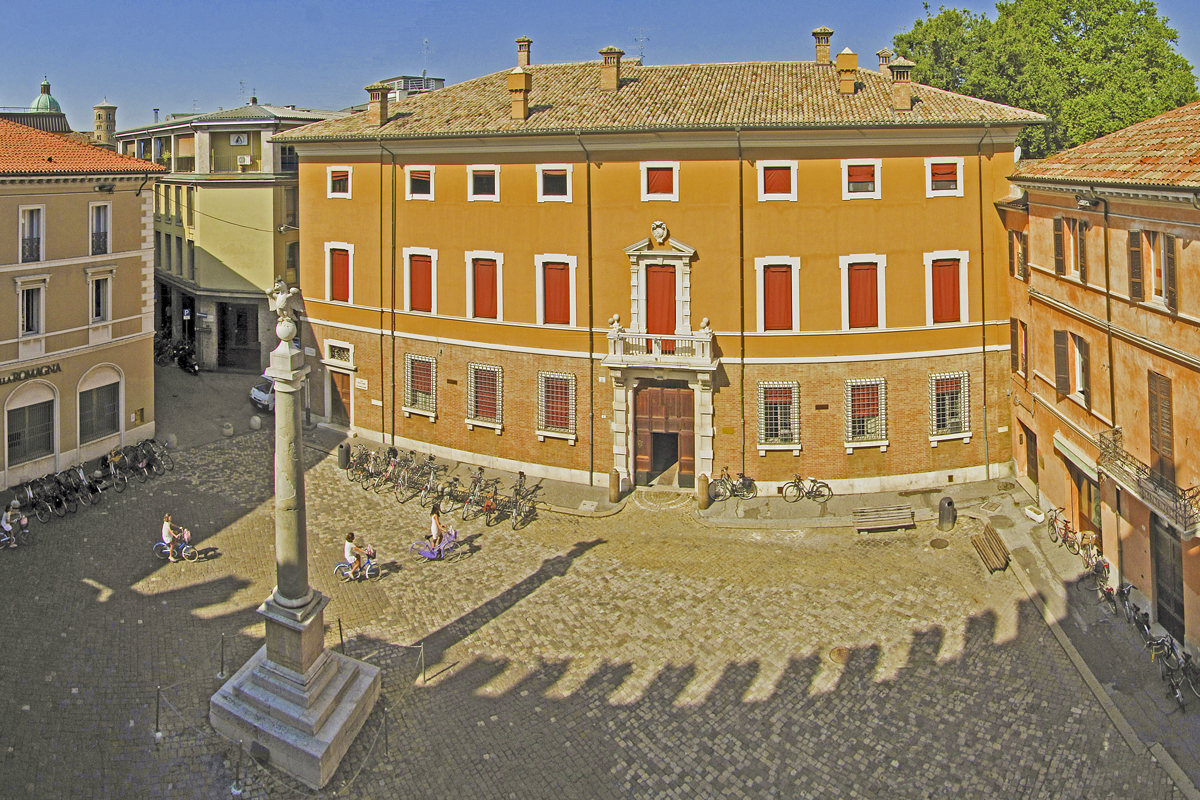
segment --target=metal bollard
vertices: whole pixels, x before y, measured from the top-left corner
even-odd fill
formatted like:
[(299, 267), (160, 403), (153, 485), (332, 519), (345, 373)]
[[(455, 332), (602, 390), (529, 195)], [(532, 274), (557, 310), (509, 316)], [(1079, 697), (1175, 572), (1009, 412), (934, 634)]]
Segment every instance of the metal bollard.
[(348, 469), (350, 460), (350, 444), (343, 442), (338, 445), (338, 468), (344, 471)]
[(221, 663), (220, 670), (216, 677), (221, 680), (224, 680), (228, 677), (225, 671), (225, 634), (222, 632), (221, 639)]
[(954, 529), (957, 521), (957, 511), (955, 507), (953, 499), (949, 497), (943, 497), (939, 504), (939, 515), (937, 527), (939, 531), (947, 532)]
[(345, 650), (344, 636), (342, 626), (342, 622), (339, 616), (338, 620), (339, 636), (341, 647), (341, 651), (344, 656)]
[(698, 505), (701, 510), (709, 508), (711, 504), (711, 498), (709, 490), (709, 477), (702, 473), (697, 476), (696, 483), (696, 489), (698, 501)]
[(156, 709), (155, 736), (155, 742), (161, 742), (163, 737), (160, 726), (160, 712), (161, 686), (156, 686)]
[(621, 494), (621, 477), (619, 471), (614, 467), (609, 474), (609, 502), (614, 504), (620, 501)]

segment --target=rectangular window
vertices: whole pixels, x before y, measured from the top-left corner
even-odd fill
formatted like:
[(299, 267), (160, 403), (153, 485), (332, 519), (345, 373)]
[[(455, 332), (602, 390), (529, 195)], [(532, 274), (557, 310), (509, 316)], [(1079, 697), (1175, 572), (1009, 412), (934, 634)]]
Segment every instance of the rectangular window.
[(764, 320), (763, 324), (764, 330), (793, 330), (792, 307), (793, 303), (792, 270), (791, 265), (766, 265), (763, 271), (763, 289), (764, 295), (763, 304)]
[(155, 231), (154, 235), (155, 247), (155, 259), (156, 267), (161, 270), (165, 269), (165, 263), (162, 251), (162, 235), (160, 231)]
[(110, 253), (109, 222), (110, 204), (95, 204), (91, 208), (91, 234), (90, 249), (91, 255), (102, 255)]
[(194, 226), (195, 222), (194, 218), (195, 196), (195, 188), (189, 186), (187, 189), (187, 201), (186, 224), (189, 226)]
[(1027, 280), (1029, 272), (1028, 265), (1029, 246), (1028, 241), (1028, 232), (1020, 232), (1020, 244), (1018, 266), (1018, 275), (1021, 280)]
[(1015, 318), (1010, 318), (1010, 347), (1011, 369), (1014, 373), (1025, 375), (1027, 370), (1026, 333), (1026, 323)]
[(496, 165), (477, 165), (467, 167), (468, 175), (468, 201), (487, 201), (500, 202), (500, 190), (499, 183), (500, 167)]
[(406, 353), (405, 360), (405, 407), (431, 414), (436, 413), (436, 363), (434, 359)]
[(120, 386), (119, 381), (90, 390), (81, 392), (79, 396), (79, 421), (81, 442), (88, 442), (117, 433), (119, 429)]
[(473, 273), (474, 305), (473, 314), (474, 318), (497, 319), (497, 262), (493, 259), (472, 259)]
[(846, 381), (847, 435), (847, 442), (876, 442), (886, 440), (886, 384), (883, 379), (857, 380)]
[(881, 175), (882, 159), (848, 159), (841, 161), (842, 191), (843, 200), (860, 199), (881, 199)]
[(1085, 405), (1090, 406), (1090, 347), (1086, 339), (1071, 333), (1072, 351), (1073, 355), (1072, 374), (1072, 391), (1082, 399)]
[(678, 162), (641, 162), (641, 200), (646, 201), (678, 201)]
[(183, 275), (185, 266), (183, 256), (183, 237), (174, 237), (175, 249), (175, 262), (178, 268), (179, 274)]
[(799, 391), (797, 382), (764, 382), (758, 384), (759, 418), (759, 444), (781, 444), (800, 445), (799, 416)]
[(108, 321), (110, 317), (109, 310), (110, 284), (111, 277), (97, 277), (92, 280), (91, 303), (91, 321), (95, 323)]
[(1167, 308), (1174, 313), (1178, 310), (1177, 274), (1176, 270), (1177, 256), (1177, 244), (1176, 237), (1165, 233), (1162, 237), (1163, 243), (1163, 250), (1162, 259), (1164, 267), (1164, 298)]
[(558, 433), (575, 434), (575, 396), (576, 382), (575, 375), (539, 372), (539, 407), (538, 430)]
[(1140, 302), (1144, 300), (1143, 280), (1142, 231), (1132, 230), (1128, 234), (1128, 263), (1131, 301)]
[(500, 367), (475, 364), (468, 364), (468, 406), (469, 420), (473, 422), (482, 422), (500, 425), (502, 418), (502, 379)]
[(848, 191), (853, 193), (866, 192), (874, 192), (875, 186), (875, 169), (873, 165), (852, 165), (847, 168), (848, 184)]
[(960, 272), (960, 261), (956, 259), (933, 260), (931, 270), (932, 288), (932, 318), (934, 323), (949, 323), (961, 321), (959, 276)]
[(757, 164), (757, 173), (759, 201), (797, 201), (797, 179), (798, 161), (771, 161), (759, 160)]
[(931, 188), (935, 191), (952, 191), (958, 189), (958, 165), (954, 163), (933, 163), (930, 167)]
[(20, 293), (21, 312), (20, 325), (20, 336), (40, 335), (42, 331), (43, 286), (21, 288)]
[[(195, 245), (194, 240), (187, 240), (187, 264), (188, 278), (194, 282), (196, 278)], [(296, 243), (297, 261), (298, 266), (298, 243)], [(298, 284), (298, 276), (296, 281)]]
[[(299, 242), (289, 242), (286, 248), (285, 273), (284, 280), (288, 285), (293, 287), (298, 285), (299, 251)], [(189, 239), (189, 250), (193, 244)], [(191, 254), (189, 251), (189, 264)]]
[(53, 454), (54, 450), (54, 400), (49, 400), (20, 408), (10, 409), (7, 413), (7, 462), (10, 467), (22, 463)]
[(1075, 269), (1079, 279), (1083, 283), (1087, 283), (1087, 243), (1086, 234), (1088, 226), (1087, 220), (1072, 220), (1073, 226), (1073, 236), (1075, 255)]
[(434, 200), (434, 182), (435, 168), (431, 166), (408, 166), (406, 170), (407, 177), (406, 186), (406, 200)]
[(1145, 240), (1145, 246), (1142, 252), (1147, 256), (1151, 286), (1151, 299), (1160, 303), (1165, 303), (1165, 285), (1162, 258), (1158, 248), (1160, 237), (1160, 233), (1153, 231), (1148, 231), (1143, 233)]
[(175, 218), (177, 223), (182, 221), (183, 208), (182, 207), (182, 197), (183, 187), (178, 185), (174, 187)]
[(1150, 433), (1151, 471), (1173, 483), (1175, 478), (1175, 471), (1173, 455), (1173, 433), (1172, 382), (1167, 377), (1148, 370), (1148, 414)]
[(536, 166), (537, 178), (537, 202), (571, 202), (572, 196), (572, 180), (573, 164), (545, 164)]
[(432, 259), (431, 255), (412, 254), (409, 261), (410, 277), (410, 310), (431, 313), (433, 309), (433, 272)]
[(571, 325), (570, 268), (567, 263), (545, 262), (542, 264), (543, 278), (544, 323), (555, 325)]
[(1054, 218), (1053, 223), (1054, 269), (1056, 275), (1062, 275), (1066, 274), (1065, 261), (1065, 251), (1066, 243), (1065, 239), (1064, 222), (1063, 218)]
[(878, 296), (877, 263), (867, 263), (852, 263), (848, 265), (849, 328), (878, 327)]
[(1070, 337), (1069, 332), (1062, 330), (1054, 330), (1053, 334), (1055, 369), (1055, 385), (1056, 393), (1062, 395), (1070, 395), (1072, 391)]
[(43, 260), (44, 244), (43, 216), (44, 212), (41, 207), (21, 209), (20, 218), (20, 263), (29, 263)]
[(351, 198), (351, 169), (348, 167), (336, 166), (327, 167), (327, 177), (328, 183), (327, 198)]
[(163, 202), (163, 217), (168, 219), (172, 216), (171, 207), (171, 187), (167, 185), (162, 186)]
[(944, 436), (969, 432), (969, 376), (967, 372), (930, 376), (930, 404), (931, 436)]
[(295, 228), (298, 227), (298, 187), (292, 186), (288, 186), (283, 188), (284, 198), (284, 225)]
[(330, 272), (329, 295), (328, 300), (340, 302), (350, 302), (350, 254), (348, 250), (332, 247), (329, 251), (329, 268)]

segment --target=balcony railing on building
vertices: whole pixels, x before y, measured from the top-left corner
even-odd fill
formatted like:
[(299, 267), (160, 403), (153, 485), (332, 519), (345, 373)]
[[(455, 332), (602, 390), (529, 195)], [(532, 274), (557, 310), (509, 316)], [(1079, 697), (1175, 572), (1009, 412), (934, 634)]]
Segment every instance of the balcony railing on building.
[(716, 366), (713, 356), (713, 336), (706, 317), (703, 321), (701, 330), (694, 333), (663, 334), (631, 331), (621, 328), (618, 321), (613, 322), (607, 335), (608, 343), (608, 355), (603, 362), (607, 366), (672, 366), (710, 369)]
[(195, 156), (175, 156), (173, 170), (176, 172), (195, 172)]
[(109, 253), (108, 238), (108, 231), (96, 231), (91, 234), (91, 255), (103, 255)]
[(41, 237), (26, 237), (21, 240), (21, 263), (37, 262), (41, 260)]
[(293, 152), (291, 153), (282, 153), (280, 159), (280, 170), (283, 172), (298, 172), (298, 166), (299, 162), (298, 155)]
[(212, 154), (212, 172), (218, 173), (253, 172), (261, 171), (261, 160), (259, 156)]
[(1184, 490), (1170, 479), (1146, 465), (1123, 447), (1123, 430), (1119, 427), (1099, 434), (1100, 457), (1098, 464), (1100, 470), (1134, 493), (1147, 505), (1181, 530), (1185, 538), (1192, 539), (1200, 525), (1200, 486)]

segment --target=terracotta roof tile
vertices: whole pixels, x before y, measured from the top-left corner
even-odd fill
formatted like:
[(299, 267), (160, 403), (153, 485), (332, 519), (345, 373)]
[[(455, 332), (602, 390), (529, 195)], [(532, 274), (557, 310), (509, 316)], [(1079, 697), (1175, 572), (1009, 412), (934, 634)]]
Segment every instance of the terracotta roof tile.
[(166, 167), (70, 139), (63, 136), (45, 132), (0, 118), (0, 175), (67, 174), (141, 174), (166, 172)]
[(1156, 186), (1200, 189), (1200, 100), (1128, 127), (1074, 148), (1035, 162), (1023, 163), (1015, 173), (1013, 179), (1051, 180), (1082, 184)]
[(601, 90), (599, 61), (531, 66), (530, 116), (525, 120), (512, 120), (506, 70), (409, 98), (391, 106), (391, 120), (383, 127), (372, 127), (366, 114), (314, 123), (275, 137), (276, 141), (401, 138), (434, 136), (588, 131), (830, 127), (916, 125), (1042, 124), (1043, 115), (912, 83), (913, 95), (920, 99), (909, 113), (893, 110), (891, 79), (873, 70), (859, 69), (857, 79), (861, 87), (852, 97), (839, 95), (837, 72), (832, 65), (809, 62), (764, 62), (654, 66), (625, 62), (621, 66), (621, 88), (615, 92)]

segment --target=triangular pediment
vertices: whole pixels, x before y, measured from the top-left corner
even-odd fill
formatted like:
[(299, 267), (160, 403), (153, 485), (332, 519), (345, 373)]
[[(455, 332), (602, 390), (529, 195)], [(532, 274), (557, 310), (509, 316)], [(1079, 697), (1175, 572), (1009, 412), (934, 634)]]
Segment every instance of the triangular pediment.
[(666, 247), (660, 245), (656, 247), (652, 244), (652, 240), (648, 237), (624, 248), (624, 252), (630, 256), (648, 256), (659, 257), (672, 255), (685, 257), (691, 259), (695, 254), (695, 249), (673, 238), (669, 239), (664, 243)]

